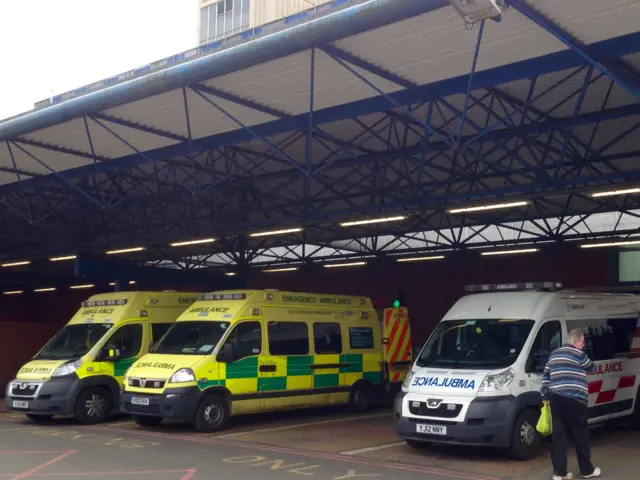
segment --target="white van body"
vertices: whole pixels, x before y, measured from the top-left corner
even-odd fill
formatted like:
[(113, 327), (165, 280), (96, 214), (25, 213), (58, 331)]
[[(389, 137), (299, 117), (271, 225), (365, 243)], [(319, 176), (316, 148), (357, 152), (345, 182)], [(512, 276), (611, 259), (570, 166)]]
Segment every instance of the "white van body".
[(396, 432), (411, 446), (428, 443), (507, 447), (514, 458), (525, 459), (535, 457), (539, 448), (539, 437), (535, 429), (540, 412), (542, 371), (551, 351), (561, 346), (568, 331), (577, 328), (585, 330), (585, 350), (598, 367), (590, 377), (589, 390), (590, 423), (595, 423), (630, 415), (633, 426), (640, 426), (640, 413), (637, 376), (640, 369), (640, 295), (581, 293), (567, 291), (503, 291), (516, 285), (506, 286), (482, 286), (484, 291), (492, 289), (496, 292), (469, 295), (459, 299), (438, 325), (416, 359), (395, 402)]

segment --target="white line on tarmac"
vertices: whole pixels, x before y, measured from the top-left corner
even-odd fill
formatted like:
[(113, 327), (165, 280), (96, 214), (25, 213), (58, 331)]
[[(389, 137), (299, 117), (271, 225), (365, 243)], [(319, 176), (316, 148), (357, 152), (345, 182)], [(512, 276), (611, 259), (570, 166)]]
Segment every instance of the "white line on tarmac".
[(392, 413), (386, 412), (388, 413), (382, 413), (367, 415), (354, 416), (328, 420), (291, 425), (260, 429), (229, 433), (230, 434), (216, 435), (209, 437), (211, 438), (229, 438), (249, 434), (270, 432), (293, 429), (328, 424), (366, 419), (387, 417), (391, 418)]
[(393, 443), (369, 447), (359, 449), (340, 452), (341, 455), (357, 455), (363, 453), (377, 451), (396, 447), (405, 445), (405, 442), (395, 442)]
[(137, 423), (134, 421), (124, 421), (126, 422), (114, 423), (110, 423), (106, 424), (106, 426), (113, 427), (119, 427), (127, 425), (134, 425)]

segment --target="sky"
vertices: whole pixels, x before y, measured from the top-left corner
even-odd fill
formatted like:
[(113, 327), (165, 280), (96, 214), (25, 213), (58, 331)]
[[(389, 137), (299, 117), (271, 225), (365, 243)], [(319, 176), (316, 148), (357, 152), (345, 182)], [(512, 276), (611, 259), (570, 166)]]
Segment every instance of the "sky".
[(197, 43), (198, 13), (198, 0), (0, 0), (0, 17), (2, 25), (0, 31), (0, 120), (32, 109), (35, 102), (49, 98), (52, 94), (59, 94), (195, 47)]

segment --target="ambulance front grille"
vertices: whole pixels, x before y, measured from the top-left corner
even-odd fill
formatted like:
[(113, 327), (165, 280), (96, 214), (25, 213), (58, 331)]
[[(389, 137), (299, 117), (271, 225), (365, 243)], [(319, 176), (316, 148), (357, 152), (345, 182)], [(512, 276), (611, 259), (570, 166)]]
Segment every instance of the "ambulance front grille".
[(134, 378), (129, 378), (129, 386), (137, 388), (148, 388), (157, 389), (164, 388), (166, 380), (156, 379)]
[(158, 414), (160, 410), (160, 405), (149, 405), (145, 406), (139, 405), (135, 405), (129, 402), (125, 402), (125, 412), (136, 414), (136, 413), (143, 414)]
[(10, 391), (12, 396), (21, 397), (35, 397), (42, 383), (32, 382), (16, 382), (12, 383)]
[(463, 406), (460, 404), (456, 404), (440, 403), (437, 408), (428, 408), (426, 402), (411, 401), (409, 404), (409, 411), (414, 415), (429, 417), (450, 418), (456, 418), (460, 413)]

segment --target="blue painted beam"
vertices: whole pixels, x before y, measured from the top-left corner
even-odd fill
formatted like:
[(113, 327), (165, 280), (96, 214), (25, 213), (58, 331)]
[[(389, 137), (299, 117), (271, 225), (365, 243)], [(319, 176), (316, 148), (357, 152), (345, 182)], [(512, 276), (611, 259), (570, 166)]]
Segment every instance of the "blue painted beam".
[(587, 63), (601, 71), (634, 97), (636, 100), (640, 101), (640, 80), (634, 77), (624, 70), (617, 61), (613, 62), (598, 57), (589, 52), (586, 46), (571, 34), (532, 7), (523, 0), (510, 0), (510, 5), (532, 21), (551, 34), (572, 50)]
[(108, 108), (241, 70), (258, 64), (304, 51), (316, 46), (326, 44), (370, 30), (426, 13), (449, 5), (448, 0), (371, 0), (341, 11), (302, 23), (272, 34), (181, 64), (98, 91), (90, 93), (44, 109), (23, 115), (0, 124), (0, 140), (13, 139), (17, 136), (86, 115), (91, 116)]
[[(545, 56), (474, 73), (474, 89), (485, 88), (538, 75), (542, 75), (562, 70), (583, 66), (585, 62), (570, 49)], [(451, 95), (464, 93), (468, 85), (469, 74), (462, 76), (392, 93), (387, 96), (405, 105), (427, 102)], [(389, 99), (383, 95), (351, 103), (314, 111), (313, 116), (314, 125), (324, 124), (382, 111), (389, 110)], [(585, 50), (596, 58), (613, 58), (634, 53), (640, 52), (640, 32), (588, 45)], [(251, 127), (254, 133), (264, 138), (306, 128), (308, 114), (303, 114), (257, 125)], [(192, 149), (205, 149), (248, 142), (255, 138), (243, 128), (228, 132), (192, 141)], [(190, 150), (186, 142), (146, 152), (148, 158), (160, 160), (188, 154)], [(139, 164), (144, 161), (136, 154), (109, 161), (101, 166), (101, 172), (110, 171)], [(92, 174), (93, 165), (64, 171), (65, 178), (76, 178)], [(37, 186), (53, 180), (48, 175), (33, 179), (23, 181), (25, 187)], [(0, 195), (17, 188), (15, 184), (0, 185)]]

